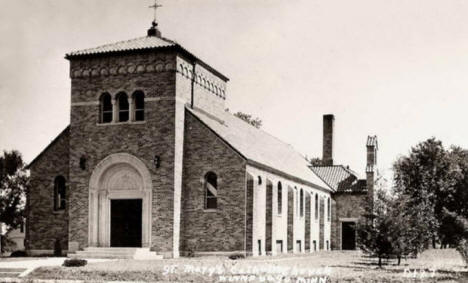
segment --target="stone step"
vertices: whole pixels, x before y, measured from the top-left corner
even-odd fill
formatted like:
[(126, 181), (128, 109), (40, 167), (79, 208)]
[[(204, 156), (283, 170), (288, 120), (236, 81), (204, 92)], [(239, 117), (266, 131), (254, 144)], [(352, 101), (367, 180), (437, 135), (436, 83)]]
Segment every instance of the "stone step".
[(18, 277), (21, 273), (25, 271), (27, 269), (21, 268), (0, 268), (0, 278), (9, 278)]
[(139, 259), (143, 260), (145, 259), (149, 260), (156, 259), (161, 259), (164, 257), (149, 250), (149, 248), (111, 248), (89, 247), (82, 251), (77, 251), (75, 254), (71, 253), (68, 255), (69, 257), (82, 258), (84, 259), (89, 258), (124, 259)]
[(126, 255), (134, 255), (135, 253), (135, 252), (117, 251), (90, 251), (84, 250), (86, 251), (77, 251), (77, 253), (86, 254), (94, 254), (92, 253), (99, 254), (103, 254)]
[(18, 272), (20, 273), (26, 270), (26, 268), (0, 268), (0, 272)]
[(131, 259), (133, 258), (133, 254), (128, 254), (130, 255), (124, 254), (114, 254), (108, 253), (82, 252), (77, 252), (74, 254), (69, 254), (69, 257), (84, 259), (90, 258), (97, 259)]
[(105, 247), (107, 248), (87, 247), (89, 248), (85, 248), (84, 251), (95, 252), (102, 252), (121, 253), (134, 253), (138, 250), (144, 249), (145, 250), (150, 251), (149, 248), (111, 248)]

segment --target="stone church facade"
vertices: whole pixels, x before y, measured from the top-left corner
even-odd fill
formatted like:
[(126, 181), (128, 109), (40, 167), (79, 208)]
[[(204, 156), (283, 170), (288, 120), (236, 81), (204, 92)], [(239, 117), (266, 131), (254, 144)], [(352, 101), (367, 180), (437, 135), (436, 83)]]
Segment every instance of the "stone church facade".
[(27, 194), (27, 210), (26, 249), (32, 254), (52, 253), (58, 247), (70, 254), (87, 248), (134, 247), (144, 248), (168, 258), (188, 254), (215, 254), (244, 253), (248, 255), (260, 255), (292, 252), (301, 253), (342, 247), (336, 241), (337, 210), (340, 206), (335, 199), (339, 190), (332, 185), (322, 171), (310, 167), (308, 161), (287, 144), (237, 118), (225, 111), (226, 89), (228, 78), (178, 44), (161, 36), (160, 32), (153, 26), (147, 36), (70, 53), (65, 57), (70, 61), (71, 105), (70, 125), (30, 164), (31, 186)]

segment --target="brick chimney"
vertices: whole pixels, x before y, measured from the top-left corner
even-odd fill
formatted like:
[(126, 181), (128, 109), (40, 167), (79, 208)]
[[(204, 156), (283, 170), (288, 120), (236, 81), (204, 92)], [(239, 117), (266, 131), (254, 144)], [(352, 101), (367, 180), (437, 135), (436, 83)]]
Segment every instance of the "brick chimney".
[(325, 165), (333, 165), (333, 146), (334, 124), (334, 115), (332, 114), (325, 114), (327, 115), (323, 115), (323, 149), (322, 164)]
[(378, 147), (377, 136), (373, 135), (375, 136), (369, 136), (368, 135), (366, 144), (367, 152), (366, 176), (366, 182), (369, 198), (370, 196), (372, 200), (374, 196), (374, 189), (377, 172), (377, 167), (376, 169), (377, 161), (377, 155)]

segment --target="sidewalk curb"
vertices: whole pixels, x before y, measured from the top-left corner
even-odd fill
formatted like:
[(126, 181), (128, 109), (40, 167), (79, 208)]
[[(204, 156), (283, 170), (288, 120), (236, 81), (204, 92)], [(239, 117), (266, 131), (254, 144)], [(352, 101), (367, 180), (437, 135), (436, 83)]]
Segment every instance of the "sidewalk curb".
[[(10, 278), (6, 277), (8, 278), (0, 278), (0, 282), (11, 283), (65, 283), (87, 283), (91, 282), (98, 283), (146, 283), (150, 282), (157, 283), (161, 283), (170, 282), (168, 281), (113, 281), (91, 280), (77, 280), (45, 279), (23, 278)], [(176, 283), (178, 282), (170, 281), (172, 283)]]

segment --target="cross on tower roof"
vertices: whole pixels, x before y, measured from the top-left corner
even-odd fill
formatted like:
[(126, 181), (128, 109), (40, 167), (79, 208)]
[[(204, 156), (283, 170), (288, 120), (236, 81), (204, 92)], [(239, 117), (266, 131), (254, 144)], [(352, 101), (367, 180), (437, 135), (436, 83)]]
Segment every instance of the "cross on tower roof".
[(159, 1), (155, 0), (154, 0), (154, 4), (148, 7), (154, 9), (154, 15), (153, 24), (154, 22), (157, 26), (157, 9), (163, 6), (157, 3)]
[(154, 4), (148, 7), (154, 9), (154, 18), (152, 23), (152, 27), (148, 30), (147, 35), (150, 36), (154, 36), (161, 37), (161, 33), (157, 28), (158, 24), (157, 21), (157, 9), (163, 6), (159, 4), (158, 5), (158, 0), (154, 0)]

